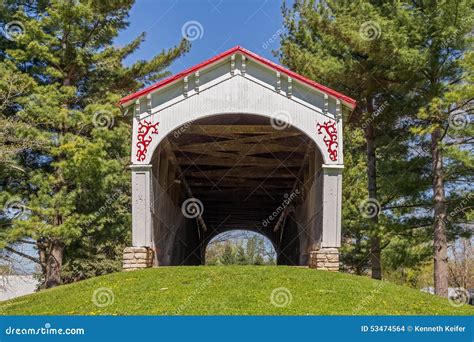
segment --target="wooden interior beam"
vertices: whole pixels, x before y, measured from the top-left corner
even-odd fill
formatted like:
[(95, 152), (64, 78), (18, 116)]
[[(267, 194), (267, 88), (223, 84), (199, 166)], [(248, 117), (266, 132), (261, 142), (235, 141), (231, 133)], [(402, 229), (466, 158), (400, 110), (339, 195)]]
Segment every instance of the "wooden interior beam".
[(231, 152), (237, 152), (236, 155), (243, 155), (260, 154), (268, 153), (285, 152), (298, 152), (303, 153), (306, 151), (306, 147), (304, 145), (294, 146), (267, 142), (263, 142), (258, 144), (243, 143), (239, 143), (222, 145), (216, 144), (216, 149), (213, 148), (213, 146), (207, 146), (204, 151), (202, 146), (188, 147), (183, 146), (181, 147), (177, 147), (174, 151), (182, 152), (186, 152), (200, 154), (205, 154)]
[[(176, 169), (179, 180), (180, 179), (181, 183), (189, 197), (190, 198), (194, 198), (194, 197), (191, 190), (181, 169), (177, 161), (176, 157), (171, 149), (171, 146), (168, 140), (165, 138), (162, 143), (163, 145), (164, 153), (172, 160), (176, 163)], [(204, 231), (207, 231), (207, 227), (205, 222), (201, 215), (200, 215), (196, 218), (198, 222), (202, 227)], [(199, 229), (198, 232), (199, 234)]]
[(269, 158), (246, 156), (241, 157), (237, 155), (230, 155), (225, 158), (210, 158), (206, 157), (200, 158), (199, 157), (192, 160), (185, 158), (181, 157), (177, 158), (180, 165), (194, 165), (223, 166), (227, 166), (231, 167), (236, 166), (254, 166), (279, 167), (292, 167), (299, 166), (301, 163), (297, 160), (289, 160), (281, 161), (277, 159), (273, 158)]
[[(295, 191), (295, 185), (299, 184), (301, 170), (307, 162), (308, 144), (306, 139), (302, 140), (302, 133), (291, 128), (283, 131), (276, 130), (270, 125), (214, 125), (191, 125), (182, 132), (184, 136), (182, 140), (172, 139), (163, 141), (166, 153), (172, 163), (177, 165), (178, 177), (186, 195), (193, 198), (193, 191), (205, 205), (207, 210), (196, 219), (203, 230), (220, 225), (225, 221), (225, 226), (242, 227), (261, 227), (264, 219), (274, 211), (276, 206), (282, 201), (284, 192)], [(278, 231), (284, 223), (289, 209), (285, 208), (284, 212), (265, 229), (271, 232)]]
[(237, 139), (226, 140), (215, 142), (195, 143), (181, 146), (178, 148), (183, 149), (195, 147), (200, 148), (212, 148), (217, 151), (221, 150), (225, 150), (224, 146), (246, 143), (260, 143), (260, 142), (290, 137), (294, 137), (303, 134), (299, 132), (292, 132), (282, 131), (280, 132), (273, 132), (268, 134), (241, 138)]
[(270, 125), (192, 125), (186, 129), (182, 134), (198, 134), (202, 135), (223, 134), (260, 134), (271, 133), (275, 132), (275, 128)]
[[(283, 179), (276, 181), (273, 179), (261, 180), (243, 179), (237, 178), (227, 177), (219, 181), (217, 188), (227, 187), (254, 188), (270, 189), (279, 188), (287, 188), (291, 189), (293, 185), (293, 182), (286, 179)], [(200, 179), (189, 179), (188, 184), (194, 188), (200, 187), (205, 188), (216, 188), (216, 186)]]
[(224, 177), (231, 177), (254, 178), (295, 178), (298, 171), (291, 172), (288, 168), (275, 168), (253, 167), (235, 167), (235, 168), (219, 170), (195, 171), (190, 172), (189, 176), (197, 178), (220, 179)]
[[(302, 164), (292, 189), (290, 193), (290, 195), (295, 192), (298, 187), (298, 182), (299, 184), (300, 179), (303, 175), (306, 167), (306, 162), (308, 161), (309, 153), (310, 149), (308, 147), (308, 152), (306, 153)], [(280, 226), (283, 226), (286, 220), (286, 218), (289, 212), (289, 209), (290, 205), (287, 205), (284, 209), (274, 227), (274, 231), (278, 231), (279, 228), (280, 230)]]

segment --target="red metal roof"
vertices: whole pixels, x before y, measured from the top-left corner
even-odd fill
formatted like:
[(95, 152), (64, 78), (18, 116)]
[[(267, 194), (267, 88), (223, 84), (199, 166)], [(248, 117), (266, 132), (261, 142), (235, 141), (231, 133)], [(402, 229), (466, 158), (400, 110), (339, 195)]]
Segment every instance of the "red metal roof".
[(334, 90), (302, 76), (256, 54), (239, 46), (236, 46), (199, 64), (185, 70), (175, 75), (169, 77), (158, 82), (135, 93), (129, 95), (123, 98), (119, 102), (119, 106), (129, 102), (176, 81), (224, 58), (235, 53), (239, 52), (244, 55), (263, 64), (291, 77), (292, 78), (308, 85), (342, 101), (349, 105), (354, 110), (357, 101), (349, 97)]

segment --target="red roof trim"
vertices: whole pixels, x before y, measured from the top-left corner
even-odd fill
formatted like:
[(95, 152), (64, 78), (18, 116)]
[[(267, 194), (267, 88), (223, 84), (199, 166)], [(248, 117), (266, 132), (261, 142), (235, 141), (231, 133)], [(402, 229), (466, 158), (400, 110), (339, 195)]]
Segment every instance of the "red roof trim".
[(119, 105), (132, 101), (155, 90), (180, 79), (198, 70), (222, 59), (234, 53), (239, 52), (259, 62), (283, 73), (297, 80), (343, 101), (350, 105), (353, 110), (356, 105), (356, 100), (353, 99), (334, 90), (302, 76), (260, 56), (239, 46), (237, 46), (196, 65), (168, 78), (162, 80), (150, 86), (123, 98), (119, 101)]

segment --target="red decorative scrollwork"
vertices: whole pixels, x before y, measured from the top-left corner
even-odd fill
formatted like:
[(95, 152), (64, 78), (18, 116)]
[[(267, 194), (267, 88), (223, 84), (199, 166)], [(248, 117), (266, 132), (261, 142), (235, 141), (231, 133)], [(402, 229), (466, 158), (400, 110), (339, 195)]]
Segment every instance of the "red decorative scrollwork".
[(137, 138), (138, 141), (136, 145), (138, 149), (136, 155), (138, 161), (142, 161), (146, 159), (147, 149), (152, 140), (152, 134), (158, 134), (158, 128), (159, 122), (153, 124), (148, 121), (144, 120), (139, 122)]
[[(326, 145), (328, 149), (329, 156), (331, 161), (337, 161), (338, 138), (337, 133), (336, 122), (326, 121), (322, 125), (318, 123), (317, 126), (318, 134), (324, 134), (323, 140)], [(325, 133), (322, 132), (322, 129), (324, 129)]]

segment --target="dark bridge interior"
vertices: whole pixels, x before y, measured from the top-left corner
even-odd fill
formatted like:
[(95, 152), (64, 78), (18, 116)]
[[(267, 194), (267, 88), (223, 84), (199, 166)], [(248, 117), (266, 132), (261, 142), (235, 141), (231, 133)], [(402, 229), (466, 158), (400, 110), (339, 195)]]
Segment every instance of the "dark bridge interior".
[(307, 252), (316, 238), (312, 224), (308, 225), (308, 219), (313, 221), (315, 196), (311, 195), (316, 167), (321, 161), (314, 143), (304, 134), (283, 121), (278, 121), (259, 116), (233, 114), (208, 117), (180, 127), (162, 141), (153, 158), (153, 232), (156, 255), (155, 263), (161, 265), (192, 265), (204, 263), (205, 248), (211, 239), (222, 232), (240, 229), (258, 232), (270, 239), (276, 248), (278, 264), (299, 265), (307, 263)]

